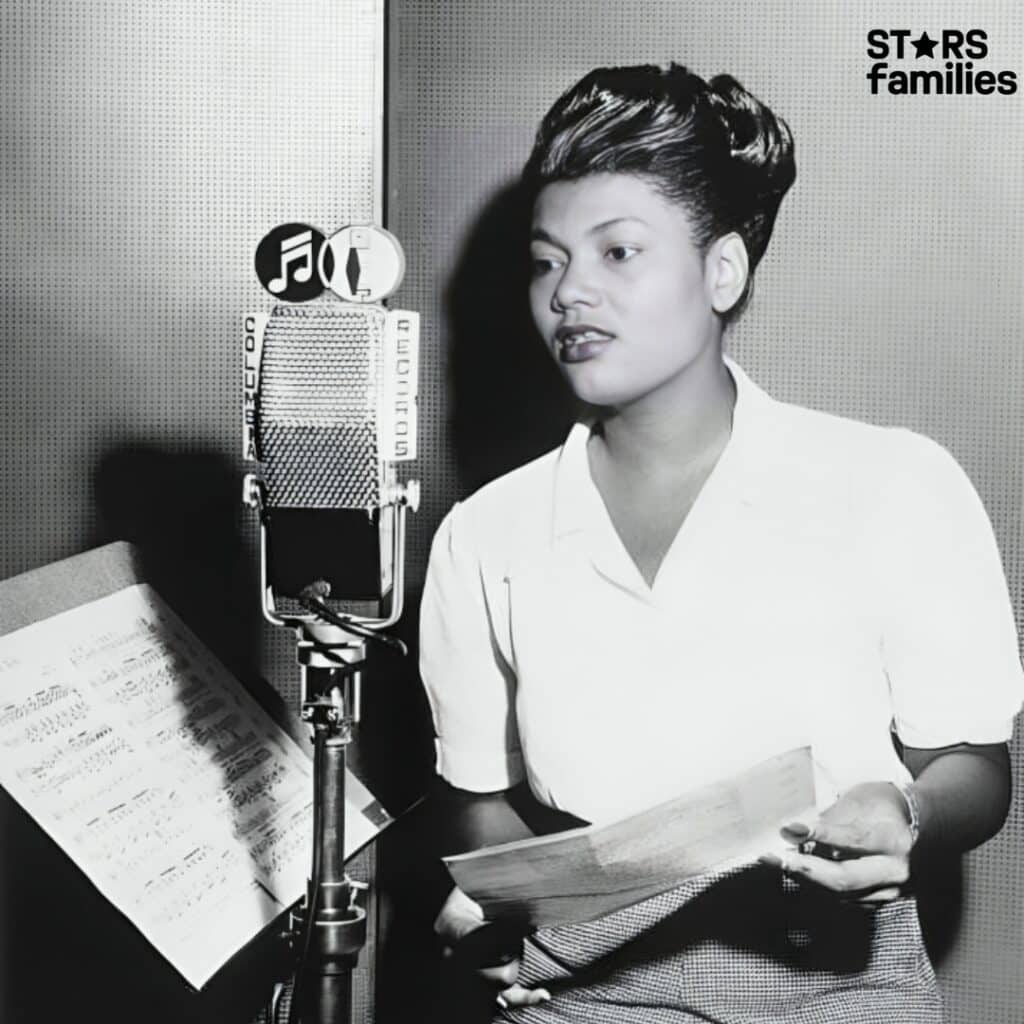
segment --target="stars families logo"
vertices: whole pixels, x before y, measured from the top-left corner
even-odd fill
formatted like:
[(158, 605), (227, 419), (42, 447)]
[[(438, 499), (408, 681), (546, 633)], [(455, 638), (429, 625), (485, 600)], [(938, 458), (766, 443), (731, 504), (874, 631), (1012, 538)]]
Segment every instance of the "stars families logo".
[[(866, 75), (873, 96), (885, 91), (892, 95), (1012, 95), (1019, 89), (1015, 71), (979, 69), (975, 65), (989, 56), (988, 34), (979, 28), (965, 31), (945, 29), (934, 38), (924, 30), (915, 37), (911, 29), (873, 29), (867, 32), (867, 56), (874, 61)], [(910, 68), (891, 65), (891, 60), (915, 62)], [(916, 63), (923, 59), (926, 63), (921, 66)]]

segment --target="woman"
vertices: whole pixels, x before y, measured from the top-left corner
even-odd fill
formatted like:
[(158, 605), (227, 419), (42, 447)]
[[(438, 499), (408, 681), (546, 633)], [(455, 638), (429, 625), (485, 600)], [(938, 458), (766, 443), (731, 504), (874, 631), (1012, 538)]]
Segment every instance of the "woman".
[[(447, 802), (468, 845), (529, 835), (523, 790), (543, 806), (592, 822), (620, 817), (804, 743), (813, 747), (820, 817), (784, 828), (793, 851), (738, 870), (711, 874), (589, 925), (542, 930), (524, 941), (519, 959), (482, 973), (495, 984), (499, 1017), (523, 1021), (934, 1022), (943, 1015), (908, 888), (915, 863), (980, 844), (1003, 824), (1009, 797), (1008, 741), (1023, 689), (1014, 625), (992, 530), (971, 484), (943, 448), (910, 431), (875, 427), (776, 402), (721, 353), (723, 332), (745, 303), (783, 196), (795, 177), (788, 127), (727, 75), (705, 81), (673, 66), (595, 70), (562, 96), (544, 119), (523, 178), (533, 195), (531, 308), (537, 329), (586, 412), (560, 449), (495, 481), (450, 511), (434, 540), (422, 610), (420, 667), (432, 703)], [(454, 889), (435, 926), (451, 945), (484, 923), (478, 905)], [(845, 859), (821, 856), (832, 845)]]

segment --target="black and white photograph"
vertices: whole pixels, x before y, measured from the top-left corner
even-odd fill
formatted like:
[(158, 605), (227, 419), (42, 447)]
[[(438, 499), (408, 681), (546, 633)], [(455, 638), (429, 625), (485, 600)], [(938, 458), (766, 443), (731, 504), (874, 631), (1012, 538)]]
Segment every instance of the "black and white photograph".
[(237, 1024), (1024, 1024), (1024, 810), (1018, 716), (1024, 704), (1024, 97), (1024, 17), (1010, 0), (739, 4), (651, 0), (337, 0), (15, 3), (0, 13), (4, 258), (0, 576), (0, 1021)]

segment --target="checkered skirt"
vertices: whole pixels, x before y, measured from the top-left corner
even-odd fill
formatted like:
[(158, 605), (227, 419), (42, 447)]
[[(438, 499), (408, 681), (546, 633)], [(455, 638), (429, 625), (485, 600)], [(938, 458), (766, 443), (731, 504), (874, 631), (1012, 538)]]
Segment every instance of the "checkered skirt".
[(925, 950), (912, 897), (874, 906), (841, 901), (833, 894), (798, 884), (761, 865), (727, 872), (707, 874), (663, 894), (590, 923), (542, 930), (525, 942), (519, 982), (548, 988), (554, 998), (538, 1006), (498, 1011), (495, 1021), (542, 1024), (571, 1021), (607, 1024), (943, 1024), (943, 1012), (935, 976)]

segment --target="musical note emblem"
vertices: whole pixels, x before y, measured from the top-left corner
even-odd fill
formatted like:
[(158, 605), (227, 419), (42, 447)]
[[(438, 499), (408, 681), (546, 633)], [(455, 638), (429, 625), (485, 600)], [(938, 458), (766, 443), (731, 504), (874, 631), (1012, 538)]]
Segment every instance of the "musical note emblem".
[(288, 283), (288, 269), (293, 263), (302, 262), (294, 271), (293, 277), (296, 282), (303, 283), (308, 282), (312, 276), (313, 264), (312, 229), (281, 241), (280, 275), (269, 282), (268, 288), (274, 295), (281, 295)]
[[(319, 297), (324, 289), (324, 282), (318, 270), (323, 260), (322, 250), (326, 237), (315, 228), (303, 223), (288, 223), (274, 228), (260, 241), (255, 254), (255, 269), (261, 284), (274, 296), (290, 302), (304, 302)], [(333, 271), (333, 257), (329, 261)]]

